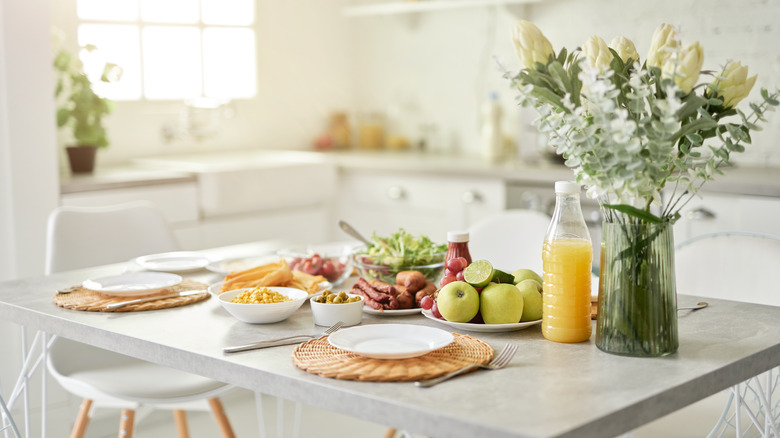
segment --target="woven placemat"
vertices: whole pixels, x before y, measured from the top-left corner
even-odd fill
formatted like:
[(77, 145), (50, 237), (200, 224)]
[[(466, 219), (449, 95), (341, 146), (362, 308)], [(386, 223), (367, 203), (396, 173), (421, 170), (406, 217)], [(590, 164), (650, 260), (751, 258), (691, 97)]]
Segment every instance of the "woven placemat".
[(375, 359), (365, 357), (331, 346), (326, 337), (310, 340), (296, 347), (292, 356), (294, 364), (307, 372), (335, 379), (384, 382), (395, 382), (412, 381), (437, 377), (471, 364), (486, 364), (493, 358), (493, 348), (483, 341), (467, 335), (453, 333), (454, 342), (445, 347), (415, 358), (399, 359)]
[(158, 296), (190, 290), (207, 289), (209, 285), (199, 282), (185, 279), (179, 284), (165, 288), (154, 294), (135, 297), (123, 297), (106, 295), (80, 287), (69, 293), (57, 293), (54, 297), (54, 303), (58, 306), (74, 310), (108, 312), (128, 312), (154, 310), (182, 306), (205, 300), (211, 297), (209, 293), (180, 297), (169, 298), (160, 300), (128, 305), (114, 309), (106, 309), (106, 305), (119, 302), (127, 301), (137, 298), (144, 298)]

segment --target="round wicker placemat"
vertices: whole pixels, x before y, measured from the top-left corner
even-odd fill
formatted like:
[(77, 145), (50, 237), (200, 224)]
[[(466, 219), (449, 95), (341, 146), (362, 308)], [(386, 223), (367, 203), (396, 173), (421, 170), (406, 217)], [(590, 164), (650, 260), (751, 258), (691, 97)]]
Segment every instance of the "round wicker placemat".
[(185, 279), (180, 283), (171, 287), (167, 287), (156, 293), (137, 297), (123, 297), (106, 295), (80, 287), (69, 293), (57, 293), (54, 297), (54, 303), (58, 306), (74, 310), (108, 312), (125, 312), (155, 310), (186, 305), (208, 299), (211, 295), (207, 293), (181, 297), (170, 298), (129, 305), (114, 309), (107, 309), (105, 305), (131, 300), (137, 298), (145, 298), (192, 290), (207, 289), (209, 285), (199, 282)]
[(437, 377), (471, 364), (486, 364), (493, 358), (493, 348), (486, 343), (471, 336), (453, 333), (454, 342), (445, 347), (415, 358), (399, 359), (375, 359), (365, 357), (331, 346), (326, 337), (310, 340), (296, 347), (292, 356), (294, 364), (307, 372), (341, 380), (351, 380), (385, 382), (393, 382), (412, 381)]

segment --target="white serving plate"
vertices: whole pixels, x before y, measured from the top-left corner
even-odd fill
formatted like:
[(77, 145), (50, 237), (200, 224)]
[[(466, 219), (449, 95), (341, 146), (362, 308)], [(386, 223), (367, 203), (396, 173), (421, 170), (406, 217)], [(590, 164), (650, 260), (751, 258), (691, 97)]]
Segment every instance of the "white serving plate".
[(265, 255), (263, 256), (241, 258), (225, 260), (216, 260), (206, 265), (205, 268), (213, 272), (220, 274), (227, 274), (231, 272), (246, 270), (254, 267), (270, 263), (275, 263), (279, 261), (281, 257), (274, 255)]
[(432, 327), (406, 324), (377, 324), (375, 325), (363, 325), (342, 329), (328, 336), (328, 342), (333, 346), (365, 357), (381, 359), (399, 359), (417, 357), (446, 346), (453, 342), (454, 338), (452, 334), (446, 331)]
[[(210, 285), (208, 288), (210, 294), (215, 297), (219, 296), (224, 281), (220, 281)], [(325, 281), (320, 283), (319, 284), (319, 289), (315, 292), (308, 295), (310, 297), (316, 295), (318, 295), (324, 291), (328, 289), (332, 289), (333, 285), (330, 283)], [(272, 286), (267, 286), (270, 288)]]
[(81, 285), (86, 289), (109, 295), (118, 296), (136, 296), (152, 294), (166, 287), (177, 285), (182, 281), (182, 277), (176, 274), (157, 272), (132, 272), (118, 275), (101, 277), (85, 280)]
[(378, 310), (366, 305), (363, 307), (363, 311), (367, 313), (375, 315), (394, 316), (399, 316), (417, 314), (421, 313), (421, 308), (402, 309), (394, 310)]
[(541, 319), (533, 321), (516, 323), (502, 324), (486, 324), (464, 323), (452, 322), (436, 318), (432, 314), (430, 310), (423, 310), (422, 313), (425, 317), (432, 320), (459, 330), (463, 330), (475, 332), (506, 332), (520, 330), (539, 324), (543, 321)]
[(135, 259), (136, 264), (146, 270), (164, 272), (187, 272), (202, 269), (210, 264), (218, 262), (220, 259), (203, 252), (185, 251), (169, 252), (142, 256)]

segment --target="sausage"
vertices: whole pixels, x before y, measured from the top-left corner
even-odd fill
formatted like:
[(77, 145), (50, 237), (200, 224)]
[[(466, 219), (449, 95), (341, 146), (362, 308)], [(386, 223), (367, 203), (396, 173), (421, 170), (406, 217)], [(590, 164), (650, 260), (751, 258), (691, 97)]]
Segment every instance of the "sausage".
[(395, 287), (398, 293), (396, 297), (399, 304), (399, 309), (410, 309), (414, 307), (415, 301), (414, 295), (403, 286), (397, 285)]
[(377, 280), (370, 280), (368, 283), (372, 288), (382, 293), (388, 294), (392, 296), (398, 295), (396, 291), (394, 286), (388, 284)]
[(436, 291), (436, 287), (433, 282), (427, 281), (425, 287), (415, 293), (415, 301), (418, 307), (420, 306), (420, 302), (424, 297), (429, 295), (433, 296)]
[(421, 272), (413, 270), (406, 271), (401, 271), (397, 274), (396, 279), (396, 285), (403, 285), (410, 293), (414, 293), (420, 290), (426, 286), (426, 278)]
[(383, 304), (378, 302), (370, 297), (370, 296), (358, 287), (353, 287), (351, 292), (362, 296), (366, 305), (377, 310), (383, 310)]
[(353, 287), (363, 291), (365, 295), (376, 301), (380, 303), (386, 303), (390, 301), (391, 295), (379, 291), (374, 289), (371, 285), (362, 278), (359, 278)]

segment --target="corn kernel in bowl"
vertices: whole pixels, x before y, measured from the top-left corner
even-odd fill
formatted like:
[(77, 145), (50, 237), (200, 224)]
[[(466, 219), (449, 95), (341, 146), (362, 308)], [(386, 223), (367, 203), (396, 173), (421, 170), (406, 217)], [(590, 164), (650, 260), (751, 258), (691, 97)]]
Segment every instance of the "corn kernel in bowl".
[(253, 289), (247, 290), (234, 297), (231, 301), (232, 303), (245, 304), (266, 304), (287, 302), (292, 301), (292, 299), (283, 294), (265, 287), (256, 287)]

